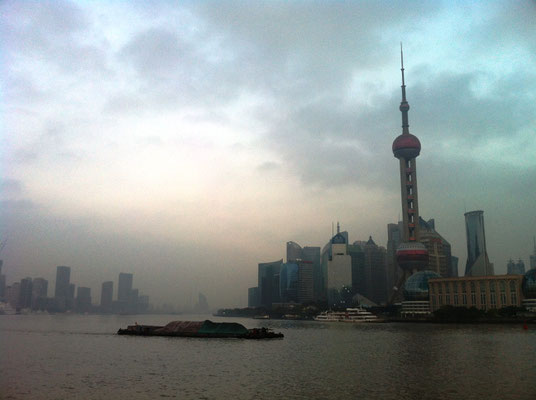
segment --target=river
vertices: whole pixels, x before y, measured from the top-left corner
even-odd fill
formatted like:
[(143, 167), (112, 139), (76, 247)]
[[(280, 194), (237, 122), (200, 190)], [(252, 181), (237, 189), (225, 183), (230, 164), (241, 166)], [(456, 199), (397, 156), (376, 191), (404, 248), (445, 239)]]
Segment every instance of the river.
[[(533, 324), (526, 331), (519, 325), (445, 325), (400, 323), (366, 324), (323, 323), (311, 321), (284, 321), (194, 316), (146, 315), (141, 316), (67, 315), (1, 315), (0, 320), (0, 399), (145, 399), (166, 398), (189, 399), (492, 399), (536, 399), (536, 328)], [(201, 320), (206, 318), (216, 321), (239, 322), (249, 328), (267, 326), (286, 334), (283, 340), (198, 339), (194, 338), (136, 337), (114, 335), (117, 329), (133, 323), (163, 325), (172, 320)]]

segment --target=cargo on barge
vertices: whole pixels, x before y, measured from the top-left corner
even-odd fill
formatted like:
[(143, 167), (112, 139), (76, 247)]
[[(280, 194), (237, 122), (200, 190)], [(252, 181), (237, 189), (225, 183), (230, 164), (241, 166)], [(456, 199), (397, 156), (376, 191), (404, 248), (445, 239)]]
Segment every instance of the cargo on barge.
[(117, 334), (122, 335), (151, 336), (193, 337), (204, 338), (231, 338), (254, 339), (263, 339), (282, 338), (285, 336), (281, 333), (276, 333), (267, 328), (260, 328), (248, 329), (238, 323), (227, 323), (213, 322), (209, 320), (203, 321), (173, 321), (164, 326), (144, 325), (131, 325), (124, 329), (119, 329)]

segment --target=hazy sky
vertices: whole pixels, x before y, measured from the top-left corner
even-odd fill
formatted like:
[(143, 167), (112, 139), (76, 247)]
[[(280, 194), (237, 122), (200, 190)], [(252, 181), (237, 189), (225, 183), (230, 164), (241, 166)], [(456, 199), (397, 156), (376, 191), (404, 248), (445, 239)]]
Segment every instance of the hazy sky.
[(423, 148), (417, 162), (421, 216), (436, 219), (436, 229), (451, 243), (463, 274), (466, 258), (464, 210), (484, 209), (488, 253), (497, 273), (505, 273), (508, 257), (522, 258), (527, 266), (536, 229), (536, 7), (535, 1), (309, 1), (233, 1), (171, 2), (138, 1), (65, 2), (55, 1), (4, 1), (1, 5), (1, 124), (0, 237), (9, 239), (2, 255), (8, 284), (25, 276), (49, 278), (49, 294), (53, 294), (56, 265), (70, 265), (72, 282), (92, 288), (93, 302), (99, 302), (101, 281), (116, 280), (120, 270), (134, 272), (134, 285), (156, 302), (187, 305), (199, 290), (206, 294), (211, 306), (245, 306), (248, 287), (256, 285), (258, 263), (284, 258), (286, 240), (322, 247), (330, 238), (332, 221), (339, 221), (352, 242), (373, 236), (378, 244), (387, 244), (386, 224), (396, 222), (401, 212), (398, 163), (391, 153), (392, 140), (401, 133), (399, 42), (403, 40), (411, 132), (419, 137)]

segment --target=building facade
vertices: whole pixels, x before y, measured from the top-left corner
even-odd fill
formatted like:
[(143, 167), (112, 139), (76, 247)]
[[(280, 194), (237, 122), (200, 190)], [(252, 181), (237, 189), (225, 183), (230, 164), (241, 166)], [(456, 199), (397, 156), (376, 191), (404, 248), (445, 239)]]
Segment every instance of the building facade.
[(444, 277), (452, 277), (452, 264), (451, 247), (450, 243), (437, 232), (435, 228), (435, 220), (433, 219), (426, 221), (419, 217), (421, 243), (424, 244), (428, 251), (428, 264), (425, 270), (433, 271)]
[(111, 312), (112, 310), (113, 298), (113, 282), (111, 281), (107, 281), (102, 283), (101, 290), (101, 296), (100, 307), (102, 312)]
[(431, 311), (435, 311), (443, 306), (466, 307), (475, 307), (482, 310), (497, 309), (514, 306), (515, 307), (520, 307), (523, 299), (522, 289), (523, 275), (497, 275), (493, 276), (477, 276), (473, 277), (469, 276), (456, 278), (444, 278), (430, 279), (428, 283), (430, 292)]
[(253, 308), (258, 307), (259, 305), (259, 291), (258, 287), (251, 287), (253, 288), (248, 288), (248, 307)]
[(338, 233), (331, 239), (331, 256), (328, 260), (327, 265), (327, 283), (328, 305), (331, 307), (340, 307), (345, 301), (348, 296), (352, 297), (352, 268), (351, 257), (348, 253), (347, 248), (347, 237), (340, 233), (338, 227)]
[(298, 303), (305, 304), (314, 301), (314, 263), (311, 261), (307, 261), (303, 260), (298, 262)]
[(264, 307), (271, 308), (272, 303), (276, 303), (280, 302), (279, 289), (280, 272), (283, 261), (281, 258), (281, 260), (258, 264), (258, 278), (259, 300), (259, 305)]

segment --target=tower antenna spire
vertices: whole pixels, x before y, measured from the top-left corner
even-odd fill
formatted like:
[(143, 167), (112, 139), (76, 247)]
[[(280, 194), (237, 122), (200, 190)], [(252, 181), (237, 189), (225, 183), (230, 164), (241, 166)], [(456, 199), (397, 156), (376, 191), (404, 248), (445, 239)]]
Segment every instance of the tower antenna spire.
[(409, 134), (409, 127), (408, 112), (410, 108), (409, 104), (406, 98), (406, 89), (404, 71), (403, 57), (403, 53), (402, 42), (400, 43), (401, 59), (401, 67), (402, 83), (401, 87), (402, 91), (402, 100), (399, 108), (402, 114), (402, 122), (403, 134)]

